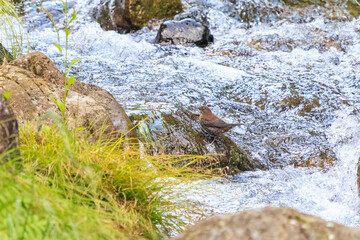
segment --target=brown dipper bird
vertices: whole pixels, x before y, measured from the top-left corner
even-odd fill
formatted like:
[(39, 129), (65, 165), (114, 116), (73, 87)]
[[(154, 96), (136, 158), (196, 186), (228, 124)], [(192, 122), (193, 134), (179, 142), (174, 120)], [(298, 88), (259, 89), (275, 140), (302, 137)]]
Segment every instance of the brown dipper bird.
[(218, 136), (228, 131), (233, 127), (243, 125), (241, 124), (229, 124), (225, 122), (212, 113), (210, 109), (206, 106), (202, 106), (198, 108), (200, 110), (200, 114), (199, 119), (200, 124), (205, 131), (215, 136)]

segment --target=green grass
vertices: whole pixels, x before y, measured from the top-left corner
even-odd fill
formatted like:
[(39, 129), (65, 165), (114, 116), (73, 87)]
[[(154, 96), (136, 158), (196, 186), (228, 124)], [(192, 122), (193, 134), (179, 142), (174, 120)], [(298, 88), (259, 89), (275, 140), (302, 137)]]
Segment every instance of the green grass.
[(166, 189), (167, 192), (175, 182), (169, 180), (169, 176), (183, 176), (192, 171), (185, 169), (174, 169), (172, 163), (188, 159), (192, 156), (148, 156), (139, 151), (137, 146), (126, 144), (124, 139), (120, 139), (114, 142), (106, 142), (100, 140), (94, 143), (84, 138), (82, 133), (75, 131), (68, 131), (66, 127), (54, 128), (43, 128), (43, 132), (36, 132), (29, 126), (20, 130), (21, 154), (21, 160), (15, 159), (0, 166), (0, 239), (82, 239), (160, 239), (168, 230), (181, 229), (183, 222), (168, 212), (174, 209), (181, 210), (182, 214), (191, 214), (195, 210), (189, 210), (185, 203), (178, 203), (172, 199), (165, 200), (160, 191)]
[(15, 58), (23, 54), (23, 44), (27, 44), (28, 52), (30, 48), (30, 44), (28, 38), (27, 32), (23, 25), (19, 16), (13, 4), (6, 0), (0, 0), (0, 41), (9, 52), (11, 52), (12, 56)]

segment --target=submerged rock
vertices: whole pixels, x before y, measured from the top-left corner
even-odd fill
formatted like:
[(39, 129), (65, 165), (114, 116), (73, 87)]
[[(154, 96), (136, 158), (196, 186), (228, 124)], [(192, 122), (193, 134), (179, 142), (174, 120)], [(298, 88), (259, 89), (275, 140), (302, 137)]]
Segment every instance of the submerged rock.
[[(60, 113), (58, 107), (50, 97), (56, 100), (62, 100), (64, 95), (64, 83), (65, 77), (51, 60), (43, 54), (39, 52), (34, 52), (21, 57), (6, 65), (0, 67), (0, 90), (11, 91), (11, 95), (10, 102), (16, 117), (20, 125), (30, 122), (37, 124), (41, 121), (43, 114), (50, 111)], [(112, 136), (117, 137), (122, 133), (128, 133), (132, 127), (131, 122), (121, 106), (110, 93), (96, 86), (80, 82), (75, 82), (70, 88), (66, 102), (66, 117), (69, 123), (70, 128), (78, 128), (82, 127), (88, 130), (92, 135), (96, 137), (102, 132), (105, 134), (113, 134)]]
[(91, 12), (93, 16), (104, 30), (115, 30), (121, 32), (128, 32), (132, 30), (137, 30), (146, 25), (149, 20), (154, 19), (171, 18), (182, 10), (182, 5), (180, 0), (140, 0), (136, 1), (132, 0), (102, 0), (100, 4)]
[(204, 24), (197, 22), (192, 19), (186, 19), (179, 21), (169, 21), (162, 23), (156, 37), (155, 41), (156, 43), (167, 44), (192, 45), (196, 45), (202, 47), (206, 46), (214, 41), (213, 36), (210, 32), (209, 28)]
[(332, 239), (355, 240), (360, 239), (360, 229), (348, 227), (337, 223), (326, 221), (318, 217), (306, 214), (290, 208), (282, 208), (266, 207), (266, 208), (250, 210), (231, 215), (224, 215), (212, 217), (199, 222), (182, 234), (172, 239), (175, 240), (235, 240), (264, 240), (268, 239), (285, 240), (319, 240)]
[[(140, 115), (135, 115), (129, 116), (136, 122), (137, 120), (148, 119), (138, 123), (139, 138), (149, 147), (146, 147), (155, 154), (164, 153), (174, 155), (200, 155), (209, 157), (190, 165), (196, 168), (210, 168), (216, 171), (221, 171), (221, 173), (233, 174), (245, 171), (265, 168), (261, 163), (255, 160), (248, 154), (238, 146), (229, 138), (224, 135), (219, 136), (215, 138), (203, 131), (198, 121), (196, 116), (192, 115), (189, 111), (182, 109), (174, 112), (151, 112)], [(187, 162), (180, 163), (185, 165), (192, 161), (192, 158)]]
[[(16, 149), (18, 146), (18, 139), (19, 135), (18, 130), (18, 126), (17, 121), (11, 108), (8, 102), (3, 96), (4, 95), (0, 94), (0, 161), (4, 159), (9, 159), (7, 158), (12, 157), (18, 154), (18, 150), (17, 152)], [(3, 156), (1, 155), (5, 153), (7, 152), (10, 153)], [(14, 150), (16, 151), (11, 152), (9, 151)]]

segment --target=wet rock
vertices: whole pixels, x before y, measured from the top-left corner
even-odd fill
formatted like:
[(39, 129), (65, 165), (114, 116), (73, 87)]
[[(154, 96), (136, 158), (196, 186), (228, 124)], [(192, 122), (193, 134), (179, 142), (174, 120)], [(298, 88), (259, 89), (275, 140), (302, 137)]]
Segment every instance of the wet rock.
[(100, 5), (92, 11), (92, 15), (104, 30), (115, 30), (121, 32), (126, 32), (139, 29), (132, 24), (130, 19), (128, 10), (125, 5), (125, 1), (110, 0), (108, 1), (101, 1)]
[(10, 52), (0, 43), (0, 65), (2, 65), (5, 61), (5, 63), (8, 62), (12, 61), (14, 59)]
[[(5, 160), (19, 154), (16, 150), (18, 146), (18, 126), (17, 121), (11, 108), (7, 100), (0, 93), (0, 162), (5, 159)], [(1, 155), (6, 154), (7, 155)]]
[[(39, 52), (34, 52), (27, 55), (23, 56), (4, 66), (0, 67), (0, 93), (7, 91), (11, 92), (10, 102), (16, 117), (20, 125), (29, 121), (37, 125), (42, 118), (44, 113), (51, 111), (61, 114), (57, 106), (49, 97), (62, 101), (64, 93), (64, 76), (52, 61), (43, 54)], [(66, 117), (69, 123), (70, 128), (75, 128), (84, 127), (94, 136), (98, 136), (102, 130), (106, 134), (114, 133), (115, 137), (119, 136), (121, 132), (127, 132), (131, 129), (132, 125), (127, 115), (121, 106), (110, 93), (96, 86), (80, 82), (75, 82), (69, 91), (66, 103)]]
[(273, 3), (272, 1), (253, 1), (235, 0), (230, 2), (234, 5), (231, 7), (233, 10), (230, 16), (236, 18), (240, 19), (241, 21), (250, 25), (252, 23), (258, 24), (259, 23), (269, 23), (280, 18), (281, 13), (284, 11), (281, 5)]
[[(162, 153), (176, 155), (200, 155), (209, 157), (199, 162), (192, 164), (192, 167), (201, 169), (208, 168), (212, 168), (217, 174), (220, 170), (221, 173), (234, 174), (243, 171), (258, 169), (264, 169), (264, 166), (259, 162), (251, 158), (251, 156), (234, 143), (232, 140), (224, 135), (219, 136), (215, 138), (202, 130), (196, 116), (186, 110), (183, 109), (171, 112), (147, 112), (142, 114), (129, 116), (135, 123), (139, 123), (139, 120), (148, 119), (141, 122), (138, 129), (140, 138), (148, 147), (152, 154), (160, 154)], [(187, 162), (180, 163), (186, 165), (194, 159), (191, 159)]]
[(121, 32), (127, 32), (139, 29), (147, 24), (149, 20), (154, 19), (171, 18), (178, 13), (182, 11), (182, 5), (180, 0), (137, 0), (139, 1), (131, 0), (102, 0), (100, 4), (96, 8), (92, 10), (92, 15), (102, 27), (104, 30), (115, 30)]
[(296, 11), (304, 18), (308, 11), (309, 10), (313, 11), (318, 8), (317, 14), (321, 15), (329, 19), (336, 20), (345, 20), (353, 17), (357, 18), (360, 14), (360, 8), (354, 1), (350, 0), (344, 0), (336, 1), (332, 0), (328, 1), (316, 0), (282, 0), (285, 4), (292, 7), (292, 10)]
[(297, 159), (290, 159), (289, 164), (293, 165), (296, 167), (316, 167), (322, 169), (326, 171), (332, 168), (338, 160), (334, 151), (330, 149), (322, 149), (322, 152), (318, 153), (316, 152), (309, 156), (305, 155), (301, 156)]
[(179, 21), (169, 21), (165, 22), (161, 25), (155, 40), (156, 43), (167, 44), (194, 45), (202, 47), (206, 46), (214, 41), (213, 37), (210, 33), (209, 29), (207, 26), (192, 19), (186, 19)]
[(286, 240), (309, 240), (340, 239), (353, 240), (360, 239), (360, 229), (348, 227), (337, 223), (326, 221), (318, 217), (306, 214), (290, 208), (281, 208), (267, 207), (265, 208), (245, 211), (232, 215), (224, 215), (212, 217), (199, 222), (182, 234), (172, 239), (175, 240), (235, 240), (239, 239), (244, 240), (263, 240), (267, 239)]
[(358, 18), (360, 14), (360, 7), (352, 0), (331, 1), (313, 0), (294, 0), (272, 1), (258, 0), (260, 1), (237, 0), (227, 1), (226, 5), (229, 12), (229, 16), (237, 19), (245, 23), (247, 27), (262, 23), (267, 23), (272, 24), (279, 20), (282, 21), (286, 20), (290, 22), (303, 23), (312, 22), (322, 17), (331, 20), (337, 20), (346, 21), (354, 18)]

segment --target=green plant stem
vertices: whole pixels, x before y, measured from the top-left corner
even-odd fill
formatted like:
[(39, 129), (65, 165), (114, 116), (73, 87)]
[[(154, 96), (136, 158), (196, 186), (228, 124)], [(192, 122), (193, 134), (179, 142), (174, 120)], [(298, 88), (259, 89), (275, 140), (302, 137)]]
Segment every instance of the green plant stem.
[[(67, 79), (68, 71), (69, 71), (67, 63), (68, 51), (68, 35), (69, 37), (68, 30), (68, 15), (67, 0), (65, 0), (64, 8), (65, 12), (65, 30), (66, 40), (65, 57), (65, 71), (64, 88), (64, 99), (63, 101), (66, 109), (66, 100), (68, 93), (68, 88)], [(65, 109), (62, 113), (64, 121), (66, 120), (65, 117)]]

